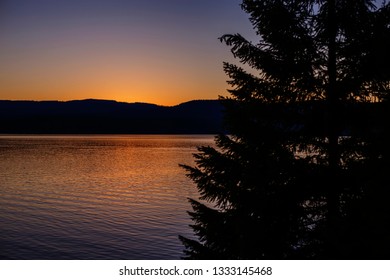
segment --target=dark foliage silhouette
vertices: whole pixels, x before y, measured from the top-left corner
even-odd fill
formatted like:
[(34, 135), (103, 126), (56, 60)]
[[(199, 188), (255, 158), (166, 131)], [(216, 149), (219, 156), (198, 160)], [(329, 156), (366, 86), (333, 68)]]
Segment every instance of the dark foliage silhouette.
[(194, 211), (189, 213), (194, 223), (192, 227), (198, 240), (179, 236), (185, 247), (186, 258), (201, 259), (344, 259), (390, 258), (389, 208), (385, 194), (390, 183), (386, 174), (389, 168), (389, 149), (387, 145), (390, 80), (390, 7), (387, 2), (378, 7), (370, 0), (287, 1), (267, 0), (243, 0), (241, 8), (250, 15), (250, 20), (259, 37), (258, 43), (249, 42), (239, 34), (225, 35), (219, 39), (230, 47), (234, 56), (248, 69), (224, 62), (224, 70), (230, 79), (230, 97), (221, 97), (225, 110), (225, 121), (229, 134), (215, 137), (215, 147), (201, 147), (195, 156), (196, 166), (184, 166), (200, 193), (200, 200), (189, 199)]

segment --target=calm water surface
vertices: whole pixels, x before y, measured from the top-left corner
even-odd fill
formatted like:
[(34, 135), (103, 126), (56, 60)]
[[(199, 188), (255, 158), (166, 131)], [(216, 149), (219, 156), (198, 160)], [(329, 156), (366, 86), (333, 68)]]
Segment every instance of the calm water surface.
[(133, 135), (131, 136), (0, 136), (0, 259), (177, 259), (183, 256), (182, 252), (183, 248), (178, 239), (179, 234), (191, 236), (192, 232), (188, 226), (191, 222), (186, 211), (191, 210), (186, 197), (198, 198), (195, 185), (185, 175), (185, 171), (178, 166), (179, 163), (193, 164), (192, 153), (196, 151), (196, 146), (213, 144), (213, 136), (153, 136)]

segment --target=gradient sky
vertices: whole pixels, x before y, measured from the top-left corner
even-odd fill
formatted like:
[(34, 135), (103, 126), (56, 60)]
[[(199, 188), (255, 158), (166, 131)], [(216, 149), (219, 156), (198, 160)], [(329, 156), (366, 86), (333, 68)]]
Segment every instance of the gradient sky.
[(226, 94), (227, 80), (222, 68), (222, 61), (234, 61), (228, 47), (218, 41), (218, 37), (227, 33), (240, 33), (249, 38), (254, 36), (248, 17), (239, 7), (240, 0), (0, 0), (0, 99), (23, 100), (68, 100), (93, 98), (132, 102), (145, 102), (163, 105), (173, 105), (193, 99), (213, 99)]

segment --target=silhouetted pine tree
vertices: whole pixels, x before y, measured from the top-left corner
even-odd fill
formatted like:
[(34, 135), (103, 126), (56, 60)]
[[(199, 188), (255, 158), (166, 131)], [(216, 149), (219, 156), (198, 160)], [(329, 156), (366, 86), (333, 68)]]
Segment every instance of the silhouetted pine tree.
[[(250, 20), (259, 36), (259, 42), (253, 44), (238, 34), (221, 36), (221, 41), (230, 46), (233, 54), (242, 63), (253, 69), (249, 72), (236, 65), (225, 63), (224, 69), (230, 79), (231, 97), (220, 97), (226, 108), (226, 124), (230, 135), (221, 135), (215, 138), (216, 147), (201, 147), (195, 156), (196, 167), (184, 166), (200, 192), (202, 202), (191, 199), (193, 210), (190, 215), (194, 222), (193, 228), (198, 241), (179, 236), (186, 248), (187, 258), (206, 259), (358, 258), (372, 258), (389, 256), (389, 251), (378, 248), (379, 242), (385, 248), (390, 249), (386, 227), (389, 221), (387, 204), (375, 205), (385, 202), (382, 197), (388, 185), (384, 175), (388, 169), (388, 151), (384, 138), (387, 128), (384, 120), (390, 87), (389, 51), (390, 43), (390, 6), (385, 3), (378, 9), (373, 1), (361, 0), (296, 1), (266, 0), (244, 0), (241, 6), (250, 16)], [(379, 120), (374, 129), (371, 123)]]

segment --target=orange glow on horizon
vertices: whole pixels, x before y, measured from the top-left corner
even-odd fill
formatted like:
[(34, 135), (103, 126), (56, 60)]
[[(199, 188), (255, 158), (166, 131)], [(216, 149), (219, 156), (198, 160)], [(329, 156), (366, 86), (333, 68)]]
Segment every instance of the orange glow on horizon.
[[(237, 0), (228, 3), (210, 2), (206, 6), (198, 1), (190, 1), (194, 9), (188, 9), (188, 3), (172, 5), (175, 1), (161, 5), (161, 9), (151, 12), (150, 6), (141, 1), (102, 1), (101, 5), (95, 5), (95, 1), (51, 1), (34, 4), (29, 1), (18, 2), (5, 0), (7, 10), (0, 24), (0, 100), (57, 100), (62, 101), (86, 99), (102, 99), (129, 102), (143, 102), (170, 106), (197, 99), (217, 99), (219, 95), (225, 95), (228, 87), (222, 65), (223, 61), (234, 61), (228, 47), (218, 41), (218, 37), (228, 32), (235, 33), (241, 30), (250, 30), (246, 15), (239, 9)], [(154, 16), (145, 18), (144, 14)]]
[(217, 99), (219, 95), (226, 94), (225, 88), (227, 88), (225, 81), (221, 79), (207, 83), (207, 87), (194, 81), (184, 79), (180, 80), (176, 83), (174, 79), (169, 80), (167, 77), (161, 76), (148, 83), (142, 80), (138, 76), (139, 83), (113, 78), (106, 77), (92, 79), (91, 83), (85, 83), (85, 81), (71, 81), (65, 85), (54, 80), (40, 85), (37, 81), (25, 81), (18, 83), (8, 84), (7, 87), (2, 87), (0, 94), (0, 99), (5, 100), (34, 100), (38, 101), (49, 100), (67, 101), (71, 100), (92, 99), (99, 99), (114, 100), (120, 102), (140, 102), (151, 103), (159, 105), (171, 106), (192, 100), (203, 99)]
[[(101, 99), (114, 100), (122, 102), (143, 102), (169, 106), (196, 99), (217, 99), (219, 95), (225, 95), (227, 86), (225, 75), (222, 70), (222, 63), (216, 63), (211, 67), (205, 62), (198, 62), (195, 69), (188, 68), (189, 61), (185, 64), (180, 64), (176, 62), (180, 58), (185, 60), (185, 56), (161, 60), (149, 58), (143, 61), (127, 61), (116, 58), (99, 58), (98, 53), (90, 57), (84, 57), (81, 61), (74, 57), (60, 61), (51, 60), (46, 56), (24, 65), (13, 64), (7, 71), (0, 69), (0, 99), (21, 100), (57, 100), (62, 101), (86, 99)], [(204, 68), (203, 72), (198, 70)]]
[(62, 101), (86, 99), (103, 99), (127, 102), (143, 102), (169, 106), (196, 99), (215, 99), (220, 95), (225, 94), (227, 76), (222, 71), (223, 54), (212, 58), (212, 54), (202, 53), (201, 59), (196, 59), (191, 55), (183, 51), (178, 52), (168, 51), (161, 53), (154, 48), (147, 50), (134, 49), (128, 55), (125, 50), (119, 49), (117, 53), (112, 51), (109, 47), (100, 46), (93, 49), (87, 45), (76, 49), (66, 47), (46, 53), (41, 51), (31, 50), (32, 53), (18, 53), (18, 60), (11, 56), (4, 58), (9, 68), (0, 68), (0, 99), (21, 100), (57, 100)]

